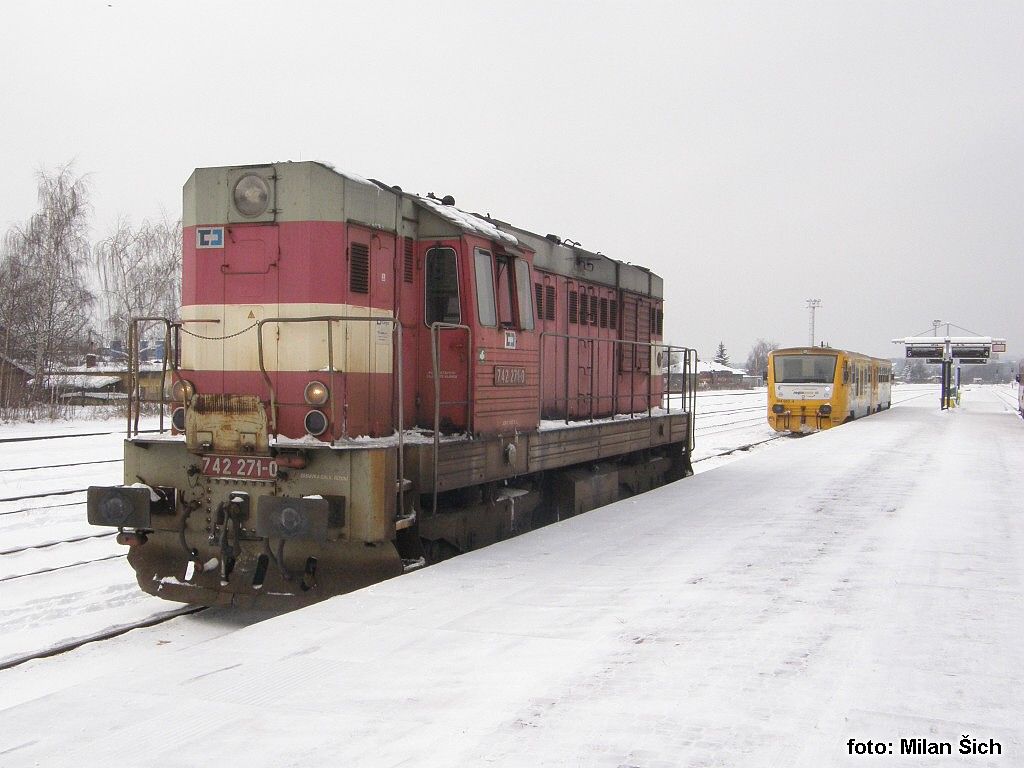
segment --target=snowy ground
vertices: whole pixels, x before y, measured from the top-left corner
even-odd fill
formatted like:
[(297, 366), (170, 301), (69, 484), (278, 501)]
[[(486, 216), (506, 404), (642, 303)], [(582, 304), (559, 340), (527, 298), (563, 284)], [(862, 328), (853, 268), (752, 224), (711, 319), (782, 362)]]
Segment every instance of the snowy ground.
[[(102, 420), (81, 418), (74, 421), (0, 425), (0, 664), (9, 663), (39, 650), (53, 648), (115, 628), (165, 614), (177, 606), (141, 592), (125, 559), (126, 548), (116, 544), (111, 529), (91, 527), (86, 521), (84, 503), (86, 486), (121, 483), (124, 422), (119, 419)], [(698, 472), (737, 457), (714, 457), (717, 453), (764, 440), (774, 435), (765, 423), (765, 391), (703, 392), (698, 399)], [(156, 427), (156, 418), (139, 425), (143, 429)], [(43, 436), (60, 436), (51, 440), (24, 440)]]
[[(962, 409), (940, 413), (930, 391), (887, 412), (820, 435), (775, 441), (738, 462), (416, 573), (247, 628), (242, 617), (222, 614), (184, 619), (0, 673), (0, 765), (194, 765), (196, 760), (257, 765), (569, 765), (706, 766), (939, 765), (1007, 766), (1024, 764), (1024, 614), (1021, 555), (1024, 430), (1008, 388), (976, 387), (966, 391)], [(950, 757), (899, 756), (902, 738), (951, 743)], [(956, 755), (964, 735), (1001, 744), (1000, 756)], [(848, 739), (893, 743), (893, 756), (848, 755)]]

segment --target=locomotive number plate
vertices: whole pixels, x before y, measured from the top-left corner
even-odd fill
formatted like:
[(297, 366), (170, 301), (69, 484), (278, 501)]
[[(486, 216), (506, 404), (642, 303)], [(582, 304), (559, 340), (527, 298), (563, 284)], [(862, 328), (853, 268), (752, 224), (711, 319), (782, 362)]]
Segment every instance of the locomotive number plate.
[(239, 478), (253, 480), (273, 480), (277, 477), (278, 466), (276, 461), (269, 457), (253, 457), (231, 456), (205, 455), (202, 459), (201, 473), (205, 476)]

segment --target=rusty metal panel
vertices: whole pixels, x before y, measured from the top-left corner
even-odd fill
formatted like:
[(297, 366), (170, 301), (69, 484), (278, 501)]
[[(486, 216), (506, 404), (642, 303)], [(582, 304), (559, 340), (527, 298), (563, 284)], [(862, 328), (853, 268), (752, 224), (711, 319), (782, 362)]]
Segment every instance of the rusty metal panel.
[(196, 394), (186, 410), (186, 443), (189, 450), (195, 452), (205, 450), (220, 453), (244, 455), (269, 455), (268, 422), (264, 405), (257, 396), (244, 395)]

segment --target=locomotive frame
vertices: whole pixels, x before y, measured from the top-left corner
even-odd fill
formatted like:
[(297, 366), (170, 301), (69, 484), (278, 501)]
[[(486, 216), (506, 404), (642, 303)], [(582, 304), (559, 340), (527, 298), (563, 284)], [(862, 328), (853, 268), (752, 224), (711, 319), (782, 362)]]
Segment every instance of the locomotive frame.
[[(653, 272), (459, 208), (449, 199), (425, 198), (312, 163), (279, 163), (262, 166), (197, 169), (185, 187), (185, 238), (182, 319), (140, 318), (132, 322), (130, 366), (137, 371), (139, 342), (146, 324), (162, 323), (172, 392), (159, 400), (162, 433), (148, 436), (137, 429), (143, 402), (132, 387), (125, 447), (125, 486), (90, 488), (89, 522), (117, 527), (143, 590), (162, 597), (192, 603), (291, 606), (338, 594), (587, 510), (692, 473), (694, 351), (662, 343), (662, 283)], [(685, 364), (680, 390), (669, 392), (662, 371), (672, 357)], [(163, 431), (163, 411), (172, 407), (171, 431)]]

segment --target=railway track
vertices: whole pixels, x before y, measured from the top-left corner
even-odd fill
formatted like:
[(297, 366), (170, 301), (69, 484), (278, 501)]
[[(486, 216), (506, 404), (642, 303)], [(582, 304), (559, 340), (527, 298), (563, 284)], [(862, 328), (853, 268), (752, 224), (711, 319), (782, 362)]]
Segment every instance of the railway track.
[(5, 550), (0, 550), (0, 556), (17, 554), (31, 550), (47, 549), (65, 544), (71, 544), (94, 539), (108, 538), (118, 535), (112, 531), (109, 532), (105, 531), (101, 533), (87, 534), (66, 539), (31, 545), (18, 547)]
[(53, 566), (23, 573), (14, 574), (0, 577), (0, 583), (29, 577), (36, 576), (72, 568), (85, 566), (99, 562), (127, 557), (127, 553), (122, 553), (98, 558)]
[(134, 630), (155, 626), (182, 616), (194, 614), (207, 610), (205, 606), (185, 606), (158, 613), (140, 621), (111, 627), (43, 649), (12, 656), (0, 662), (0, 672), (34, 660), (49, 658), (74, 650), (90, 643), (113, 639)]
[[(114, 435), (125, 436), (125, 429), (120, 429), (115, 431), (64, 434), (10, 437), (6, 438), (0, 438), (0, 444), (9, 443), (27, 442), (92, 437), (98, 437)], [(149, 429), (147, 430), (139, 430), (139, 434), (159, 433), (160, 429)]]
[(81, 462), (25, 467), (4, 468), (0, 469), (0, 473), (7, 473), (22, 472), (44, 470), (71, 468), (79, 466), (83, 466), (114, 463), (122, 463), (124, 458), (114, 458), (110, 459), (105, 459)]

